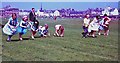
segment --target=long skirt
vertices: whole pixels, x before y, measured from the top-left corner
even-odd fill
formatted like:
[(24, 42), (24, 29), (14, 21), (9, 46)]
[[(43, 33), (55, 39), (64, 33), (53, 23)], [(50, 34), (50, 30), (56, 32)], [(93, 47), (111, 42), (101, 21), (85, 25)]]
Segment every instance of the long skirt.
[(88, 30), (88, 32), (94, 31), (98, 31), (99, 25), (95, 25), (93, 26), (89, 25)]
[(11, 27), (6, 24), (3, 28), (3, 33), (7, 34), (8, 35), (13, 35), (17, 33), (16, 27), (15, 29), (12, 25)]

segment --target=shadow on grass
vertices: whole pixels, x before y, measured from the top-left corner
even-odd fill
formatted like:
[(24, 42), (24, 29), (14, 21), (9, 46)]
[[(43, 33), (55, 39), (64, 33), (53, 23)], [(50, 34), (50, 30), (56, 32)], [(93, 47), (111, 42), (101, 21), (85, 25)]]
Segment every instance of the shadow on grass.
[[(30, 37), (23, 37), (23, 40), (21, 41), (30, 40), (35, 40)], [(21, 40), (18, 39), (12, 39), (11, 42), (17, 42)], [(35, 38), (40, 38), (40, 36), (36, 36), (33, 38), (37, 39)]]
[[(17, 42), (21, 40), (18, 39), (13, 39), (15, 40), (11, 40), (11, 42)], [(22, 41), (27, 40), (32, 40), (30, 38), (26, 37), (25, 39), (24, 37)]]
[[(21, 42), (24, 41), (31, 40), (35, 40), (30, 37), (24, 37), (22, 41), (21, 40), (18, 39), (13, 39), (10, 41), (6, 41), (9, 42), (20, 42), (21, 41)], [(37, 39), (38, 38), (42, 39), (46, 38), (50, 38), (54, 36), (48, 37), (44, 37), (36, 36), (33, 38)], [(61, 37), (56, 37), (59, 38)]]
[(36, 36), (33, 38), (50, 38), (54, 36), (52, 36), (42, 37), (40, 36)]
[(36, 36), (33, 38), (40, 38), (40, 36)]

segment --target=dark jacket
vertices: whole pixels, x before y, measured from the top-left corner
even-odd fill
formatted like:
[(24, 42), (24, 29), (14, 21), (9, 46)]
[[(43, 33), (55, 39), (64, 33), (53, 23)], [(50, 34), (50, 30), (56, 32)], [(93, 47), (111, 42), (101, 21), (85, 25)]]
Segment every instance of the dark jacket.
[(34, 22), (36, 20), (35, 13), (30, 12), (29, 16), (29, 20)]

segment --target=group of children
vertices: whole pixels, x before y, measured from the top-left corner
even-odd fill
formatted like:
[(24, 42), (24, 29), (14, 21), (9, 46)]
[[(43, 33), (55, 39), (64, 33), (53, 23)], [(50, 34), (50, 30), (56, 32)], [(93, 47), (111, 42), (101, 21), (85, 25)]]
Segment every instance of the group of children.
[(111, 20), (107, 15), (106, 13), (102, 19), (101, 16), (97, 16), (94, 18), (92, 22), (90, 22), (90, 17), (89, 19), (90, 15), (86, 15), (83, 21), (83, 28), (84, 32), (82, 33), (83, 37), (83, 38), (92, 37), (94, 38), (97, 37), (96, 34), (97, 31), (99, 36), (100, 34), (101, 36), (101, 31), (104, 31), (104, 35), (107, 36), (109, 33), (109, 25)]
[[(21, 21), (19, 22), (18, 22), (16, 13), (13, 13), (12, 16), (8, 21), (3, 28), (3, 32), (8, 35), (7, 41), (11, 41), (11, 37), (16, 34), (19, 33), (19, 40), (23, 40), (22, 35), (27, 33), (27, 31), (30, 31), (31, 35), (32, 36), (30, 36), (33, 40), (35, 35), (38, 31), (40, 37), (45, 37), (50, 36), (49, 29), (48, 31), (49, 27), (48, 24), (46, 24), (43, 26), (39, 26), (39, 24), (40, 24), (38, 20), (35, 20), (31, 22), (32, 21), (29, 21), (27, 16), (23, 16)], [(96, 16), (93, 20), (94, 21), (90, 22), (90, 15), (86, 15), (83, 21), (83, 28), (84, 32), (82, 33), (83, 37), (84, 38), (88, 38), (86, 37), (92, 36), (93, 38), (96, 37), (96, 32), (98, 32), (98, 35), (101, 35), (101, 31), (104, 30), (104, 35), (107, 36), (109, 32), (109, 25), (111, 20), (105, 13), (104, 18), (100, 19), (102, 18), (100, 16)], [(54, 32), (53, 36), (60, 37), (64, 37), (64, 26), (60, 24), (56, 24), (54, 28), (55, 28), (55, 34)]]
[[(16, 34), (18, 33), (19, 35), (19, 40), (23, 40), (22, 35), (27, 33), (27, 31), (30, 31), (31, 35), (32, 36), (30, 36), (33, 40), (35, 35), (38, 31), (40, 37), (45, 37), (50, 36), (50, 34), (48, 28), (49, 28), (48, 24), (46, 24), (43, 26), (39, 26), (39, 21), (38, 20), (32, 21), (34, 22), (29, 21), (27, 16), (23, 16), (21, 21), (19, 22), (18, 22), (16, 13), (13, 13), (12, 16), (8, 21), (3, 28), (3, 32), (8, 35), (7, 41), (11, 41), (11, 37)], [(58, 24), (59, 25), (55, 25), (55, 31), (54, 36), (61, 37), (65, 36), (64, 35), (64, 27), (63, 26)]]

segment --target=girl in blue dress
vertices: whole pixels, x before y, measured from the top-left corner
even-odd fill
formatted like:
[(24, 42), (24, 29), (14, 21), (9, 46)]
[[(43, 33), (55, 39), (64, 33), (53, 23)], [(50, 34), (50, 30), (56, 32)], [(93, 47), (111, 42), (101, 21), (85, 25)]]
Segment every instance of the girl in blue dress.
[(20, 23), (18, 28), (17, 29), (17, 30), (19, 34), (19, 40), (23, 40), (22, 37), (23, 34), (26, 34), (27, 30), (28, 22), (28, 17), (27, 16), (23, 16), (23, 17)]

